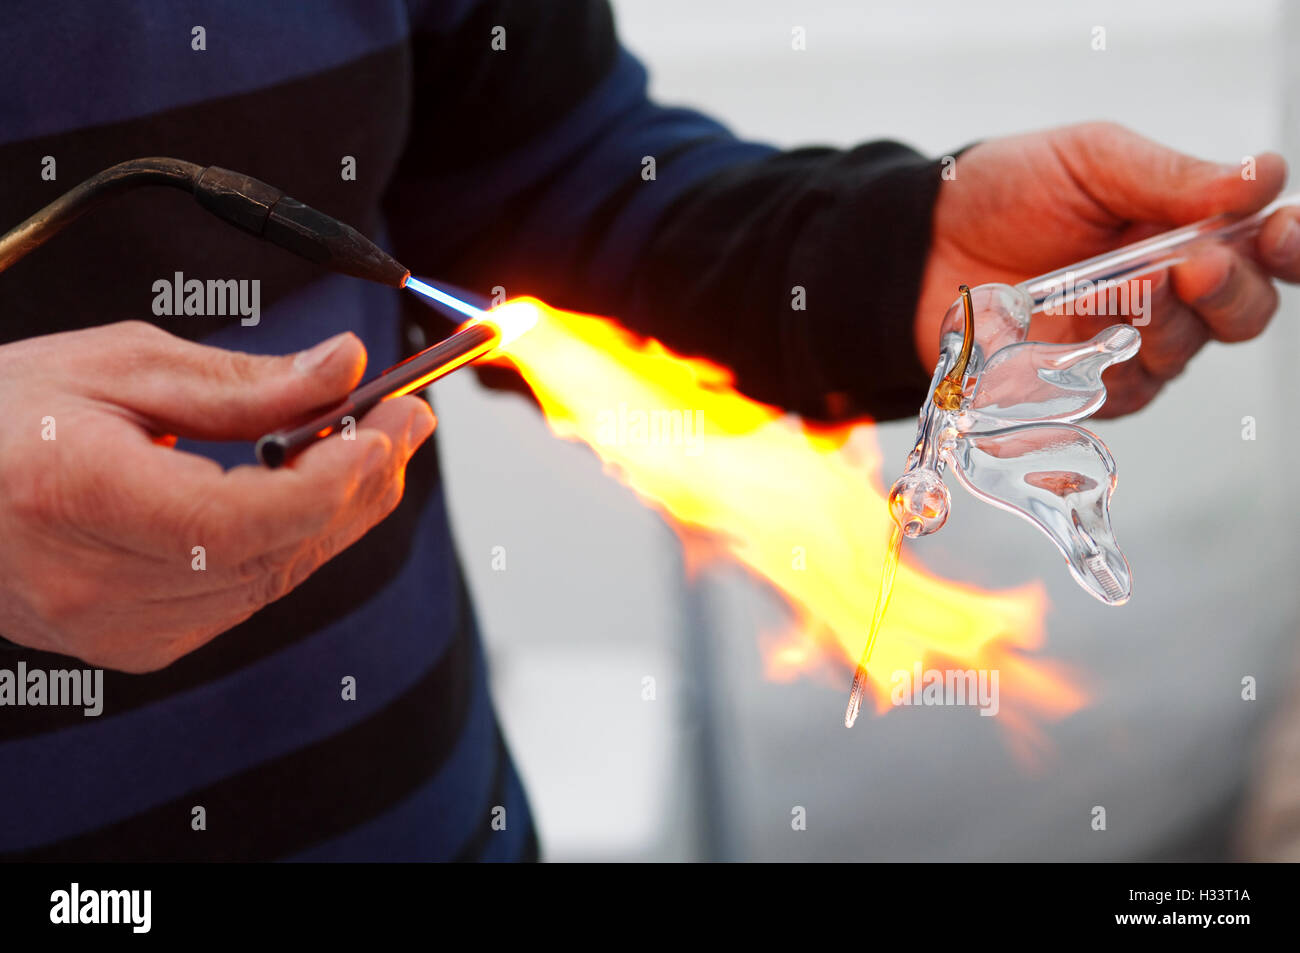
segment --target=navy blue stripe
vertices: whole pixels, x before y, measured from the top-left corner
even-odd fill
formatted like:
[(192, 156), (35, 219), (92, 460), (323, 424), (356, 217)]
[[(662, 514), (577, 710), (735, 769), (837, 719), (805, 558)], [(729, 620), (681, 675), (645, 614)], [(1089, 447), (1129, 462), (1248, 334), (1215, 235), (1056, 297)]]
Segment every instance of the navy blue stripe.
[[(0, 100), (0, 142), (9, 142), (140, 117), (207, 100), (219, 89), (221, 95), (245, 93), (332, 68), (396, 43), (409, 34), (407, 11), (401, 0), (376, 0), (364, 4), (349, 0), (262, 3), (245, 0), (103, 0), (53, 5), (45, 0), (6, 4), (0, 38), (0, 62), (31, 64), (31, 69), (5, 69), (6, 85)], [(191, 49), (192, 27), (206, 29), (206, 52)]]
[[(436, 772), (465, 729), (477, 637), (469, 615), (461, 615), (458, 636), (435, 666), (421, 673), (406, 692), (384, 708), (338, 734), (256, 768), (236, 774), (107, 827), (24, 852), (0, 855), (0, 860), (81, 861), (269, 860), (283, 857), (379, 815)], [(194, 805), (205, 807), (207, 830), (194, 831), (189, 824)], [(467, 596), (462, 592), (462, 611), (467, 611)]]
[[(507, 825), (504, 830), (492, 829), (482, 835), (477, 844), (479, 849), (472, 859), (482, 862), (534, 862), (539, 860), (540, 851), (534, 822), (529, 810), (524, 789), (515, 765), (506, 753), (504, 767), (504, 782), (499, 803), (505, 808)], [(471, 859), (467, 854), (463, 859)]]
[(437, 774), (384, 813), (336, 837), (298, 853), (289, 859), (307, 862), (442, 861), (454, 858), (474, 832), (480, 830), (489, 819), (501, 754), (497, 748), (497, 730), (486, 679), (481, 649), (475, 652), (471, 693), (464, 719), (464, 727)]

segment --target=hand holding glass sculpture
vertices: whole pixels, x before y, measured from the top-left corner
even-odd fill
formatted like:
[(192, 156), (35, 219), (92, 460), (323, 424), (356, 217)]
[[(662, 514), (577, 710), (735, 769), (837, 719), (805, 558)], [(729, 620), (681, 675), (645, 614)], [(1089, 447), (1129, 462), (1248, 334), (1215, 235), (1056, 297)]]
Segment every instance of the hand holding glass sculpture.
[(962, 292), (943, 318), (939, 359), (919, 420), (916, 442), (903, 473), (890, 488), (889, 506), (895, 525), (872, 629), (854, 680), (845, 725), (853, 725), (866, 681), (866, 668), (892, 584), (901, 538), (929, 535), (945, 525), (951, 500), (942, 476), (948, 465), (971, 494), (1028, 520), (1048, 536), (1065, 558), (1071, 575), (1087, 592), (1108, 605), (1123, 605), (1132, 594), (1131, 572), (1113, 532), (1108, 504), (1117, 480), (1115, 461), (1102, 440), (1076, 423), (1099, 411), (1107, 396), (1102, 371), (1137, 354), (1142, 340), (1136, 327), (1116, 323), (1079, 344), (1026, 341), (1031, 317), (1176, 265), (1193, 244), (1205, 241), (1232, 243), (1255, 237), (1264, 221), (1280, 207), (1300, 203), (1300, 195), (1282, 199), (1246, 218), (1212, 217), (1016, 285), (986, 284)]

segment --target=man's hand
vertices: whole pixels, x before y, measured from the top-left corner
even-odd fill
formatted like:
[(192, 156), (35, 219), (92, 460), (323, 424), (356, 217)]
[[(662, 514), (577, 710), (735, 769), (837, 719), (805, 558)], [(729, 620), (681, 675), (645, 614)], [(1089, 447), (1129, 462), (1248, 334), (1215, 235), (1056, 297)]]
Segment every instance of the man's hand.
[[(227, 471), (211, 460), (173, 449), (176, 435), (207, 440), (250, 440), (340, 400), (358, 382), (365, 365), (365, 349), (353, 334), (340, 335), (295, 356), (257, 357), (189, 343), (141, 322), (127, 322), (94, 329), (39, 337), (0, 348), (0, 635), (25, 646), (64, 653), (93, 665), (140, 673), (163, 667), (280, 598), (387, 515), (401, 498), (408, 457), (434, 430), (435, 420), (426, 402), (410, 396), (383, 403), (358, 422), (354, 440), (328, 439), (309, 448), (289, 467), (273, 471), (250, 465)], [(201, 570), (194, 547), (203, 547)]]
[[(938, 357), (939, 324), (961, 283), (1018, 282), (1166, 230), (1220, 213), (1250, 213), (1261, 209), (1281, 191), (1286, 177), (1285, 161), (1273, 153), (1256, 156), (1254, 180), (1243, 179), (1242, 166), (1211, 163), (1179, 154), (1112, 123), (1093, 123), (977, 144), (956, 160), (956, 178), (943, 182), (933, 218), (933, 242), (916, 315), (915, 336), (924, 367), (932, 368)], [(1211, 242), (1165, 274), (1153, 277), (1150, 323), (1141, 328), (1142, 346), (1136, 359), (1109, 368), (1104, 377), (1110, 394), (1101, 414), (1113, 416), (1142, 408), (1208, 340), (1242, 341), (1260, 334), (1276, 308), (1278, 296), (1270, 278), (1300, 281), (1300, 209), (1290, 208), (1273, 213), (1258, 236), (1252, 258)], [(1123, 318), (1044, 316), (1033, 319), (1030, 340), (1082, 341)]]

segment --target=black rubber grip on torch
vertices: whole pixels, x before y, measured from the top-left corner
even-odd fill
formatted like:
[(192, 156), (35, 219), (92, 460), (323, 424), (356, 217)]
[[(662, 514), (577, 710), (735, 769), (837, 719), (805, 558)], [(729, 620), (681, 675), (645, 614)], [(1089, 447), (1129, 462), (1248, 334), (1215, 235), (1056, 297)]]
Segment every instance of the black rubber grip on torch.
[(286, 195), (272, 186), (244, 174), (167, 157), (148, 157), (121, 162), (88, 178), (0, 237), (0, 271), (4, 270), (52, 238), (86, 212), (123, 193), (142, 187), (164, 186), (190, 192), (201, 206), (226, 222), (333, 271), (399, 288), (404, 287), (410, 271), (353, 228)]
[(255, 444), (258, 461), (270, 468), (277, 468), (310, 445), (343, 429), (345, 418), (350, 417), (355, 422), (383, 400), (427, 385), (491, 351), (500, 340), (500, 332), (492, 324), (475, 322), (464, 327), (447, 338), (383, 372), (380, 376), (356, 389), (339, 405), (299, 426), (265, 435)]
[(194, 184), (193, 193), (199, 204), (217, 216), (241, 229), (333, 271), (401, 288), (410, 274), (406, 268), (355, 229), (288, 196), (272, 186), (244, 174), (216, 167), (206, 167)]

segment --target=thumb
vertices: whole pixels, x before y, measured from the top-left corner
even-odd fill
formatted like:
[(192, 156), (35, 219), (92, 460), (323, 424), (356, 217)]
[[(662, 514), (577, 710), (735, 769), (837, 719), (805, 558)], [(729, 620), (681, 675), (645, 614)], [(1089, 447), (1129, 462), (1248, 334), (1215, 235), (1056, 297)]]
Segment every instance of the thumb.
[(1286, 179), (1286, 162), (1274, 152), (1245, 157), (1240, 164), (1210, 162), (1170, 149), (1117, 124), (1093, 123), (1067, 129), (1058, 151), (1078, 182), (1085, 183), (1089, 196), (1123, 221), (1181, 225), (1221, 213), (1247, 214), (1262, 208), (1281, 191)]
[(97, 329), (113, 340), (96, 355), (97, 374), (83, 375), (82, 380), (94, 382), (98, 398), (144, 416), (155, 431), (204, 440), (246, 440), (293, 422), (342, 399), (359, 382), (366, 364), (365, 347), (352, 332), (341, 333), (299, 353), (282, 356), (253, 355), (189, 342), (143, 323), (130, 322)]

